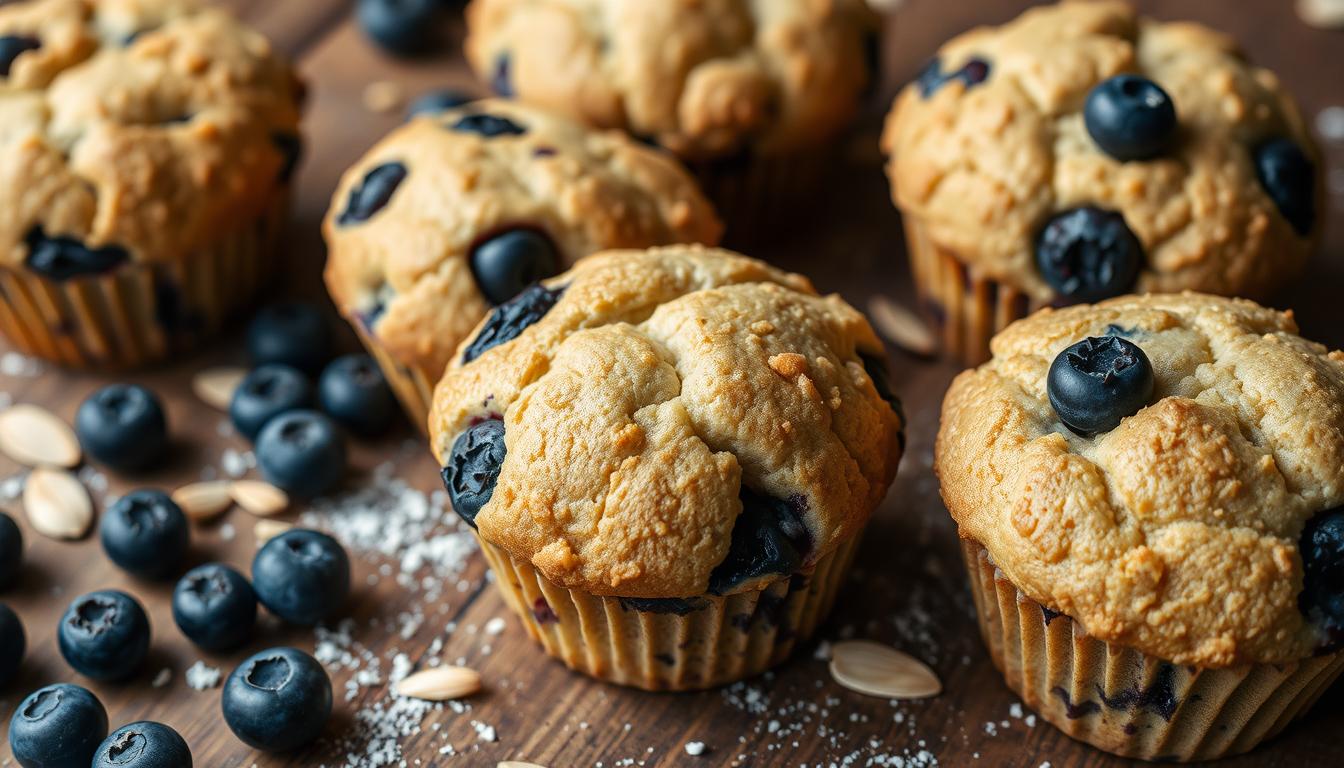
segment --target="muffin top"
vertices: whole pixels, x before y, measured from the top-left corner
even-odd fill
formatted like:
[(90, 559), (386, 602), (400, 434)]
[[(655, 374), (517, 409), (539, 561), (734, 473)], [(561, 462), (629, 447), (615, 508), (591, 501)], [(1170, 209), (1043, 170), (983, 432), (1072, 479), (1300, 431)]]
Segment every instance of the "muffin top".
[(693, 180), (673, 157), (614, 132), (595, 132), (567, 119), (516, 103), (490, 100), (412, 119), (378, 143), (343, 176), (323, 225), (329, 251), (325, 280), (340, 309), (369, 330), (398, 358), (432, 373), (435, 381), (461, 342), (494, 305), (502, 304), (535, 280), (553, 276), (579, 258), (599, 250), (690, 242), (717, 243), (723, 227)]
[(1246, 302), (1190, 293), (1123, 298), (1056, 311), (1045, 310), (1012, 325), (992, 340), (993, 360), (956, 378), (945, 400), (935, 459), (943, 497), (963, 536), (981, 543), (1002, 572), (1029, 597), (1078, 620), (1089, 634), (1179, 663), (1210, 667), (1296, 660), (1344, 637), (1344, 581), (1344, 516), (1334, 509), (1344, 502), (1344, 355), (1299, 337), (1292, 316)]
[(951, 40), (899, 96), (882, 136), (895, 203), (937, 244), (953, 251), (976, 273), (1017, 287), (1043, 302), (1094, 301), (1134, 291), (1199, 290), (1227, 295), (1262, 296), (1298, 272), (1310, 252), (1323, 188), (1315, 149), (1295, 104), (1274, 75), (1247, 62), (1229, 38), (1191, 23), (1162, 23), (1140, 17), (1123, 2), (1070, 2), (1032, 9), (1003, 27), (977, 29)]
[(831, 137), (852, 118), (870, 78), (877, 23), (865, 0), (774, 0), (768, 3), (737, 0), (649, 3), (618, 0), (475, 0), (467, 10), (466, 54), (473, 68), (500, 94), (564, 111), (591, 125), (620, 129), (653, 141), (684, 157), (707, 160), (747, 150), (767, 154), (793, 151)]
[(300, 86), (291, 69), (264, 38), (222, 11), (184, 0), (31, 0), (0, 6), (0, 179), (4, 216), (0, 218), (0, 259), (58, 279), (105, 271), (127, 261), (160, 262), (179, 260), (269, 209), (297, 161)]
[(862, 315), (836, 296), (819, 297), (806, 279), (733, 253), (693, 245), (640, 251), (609, 251), (581, 260), (572, 270), (528, 291), (490, 315), (436, 388), (430, 435), (454, 506), (485, 540), (533, 563), (551, 582), (601, 595), (647, 598), (676, 598), (741, 592), (807, 568), (860, 529), (887, 491), (901, 454), (902, 417), (886, 385), (883, 347)]

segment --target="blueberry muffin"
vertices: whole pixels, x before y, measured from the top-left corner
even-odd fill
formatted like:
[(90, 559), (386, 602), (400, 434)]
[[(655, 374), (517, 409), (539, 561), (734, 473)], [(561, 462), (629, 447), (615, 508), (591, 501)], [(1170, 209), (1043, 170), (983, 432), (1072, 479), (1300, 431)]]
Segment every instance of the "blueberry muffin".
[(224, 12), (183, 0), (30, 0), (0, 6), (0, 195), (6, 214), (0, 222), (0, 329), (18, 349), (71, 367), (110, 368), (138, 365), (192, 348), (265, 285), (272, 268), (300, 143), (298, 129), (302, 90), (292, 70), (264, 38)]
[(425, 430), (432, 389), (460, 343), (490, 311), (540, 279), (552, 277), (579, 258), (599, 250), (683, 243), (716, 244), (723, 227), (693, 180), (674, 159), (615, 132), (599, 132), (541, 110), (509, 102), (485, 101), (418, 116), (383, 139), (343, 176), (323, 225), (329, 252), (325, 278), (332, 297), (378, 361), (413, 422)]
[(1323, 186), (1315, 148), (1294, 102), (1272, 73), (1249, 64), (1231, 40), (1200, 25), (1143, 19), (1122, 2), (1070, 2), (1032, 9), (1004, 27), (975, 29), (947, 43), (898, 97), (883, 134), (894, 201), (903, 216), (912, 270), (922, 298), (942, 330), (947, 351), (971, 365), (986, 358), (989, 336), (1038, 307), (1100, 300), (1132, 292), (1192, 290), (1262, 299), (1300, 271), (1316, 239)]
[(1210, 759), (1251, 749), (1306, 711), (1344, 667), (1344, 391), (1344, 354), (1299, 337), (1292, 316), (1239, 300), (1189, 293), (1116, 298), (1096, 305), (1043, 310), (995, 336), (991, 361), (956, 378), (944, 402), (935, 463), (944, 499), (959, 528), (984, 638), (1011, 688), (1060, 730), (1110, 752), (1145, 759)]
[(476, 0), (467, 8), (466, 54), (471, 65), (498, 95), (544, 105), (598, 127), (617, 128), (672, 151), (691, 165), (733, 229), (746, 228), (789, 196), (800, 199), (811, 192), (829, 157), (828, 144), (851, 122), (874, 75), (878, 21), (864, 0), (803, 0), (634, 3), (607, 0)]
[(454, 509), (475, 528), (505, 596), (533, 637), (570, 667), (604, 680), (651, 689), (679, 690), (713, 686), (758, 673), (781, 660), (812, 632), (830, 608), (871, 513), (887, 492), (902, 451), (902, 417), (886, 383), (884, 350), (864, 317), (837, 296), (819, 297), (806, 279), (726, 251), (677, 246), (597, 254), (496, 309), (462, 348), (435, 391), (430, 436)]

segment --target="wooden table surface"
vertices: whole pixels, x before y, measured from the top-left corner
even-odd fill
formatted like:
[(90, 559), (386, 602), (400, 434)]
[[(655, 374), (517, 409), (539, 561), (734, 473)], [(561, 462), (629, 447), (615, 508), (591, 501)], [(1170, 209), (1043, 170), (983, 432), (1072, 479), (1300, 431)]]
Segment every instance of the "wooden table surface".
[[(71, 545), (41, 538), (27, 525), (12, 494), (18, 482), (0, 482), (0, 504), (24, 525), (28, 545), (24, 581), (2, 597), (19, 612), (28, 629), (30, 650), (19, 681), (0, 693), (0, 738), (20, 697), (42, 684), (69, 680), (90, 686), (107, 705), (114, 727), (144, 717), (169, 723), (187, 737), (199, 766), (384, 765), (369, 756), (381, 750), (388, 764), (493, 766), (498, 760), (526, 760), (555, 768), (597, 765), (867, 765), (874, 756), (925, 756), (939, 765), (1104, 766), (1124, 764), (1070, 740), (1021, 709), (990, 664), (977, 634), (951, 525), (929, 470), (938, 403), (955, 369), (894, 351), (894, 384), (910, 416), (910, 445), (895, 486), (870, 527), (850, 588), (822, 633), (824, 638), (863, 637), (893, 644), (929, 662), (945, 683), (945, 693), (934, 700), (897, 704), (848, 692), (833, 684), (811, 646), (771, 675), (720, 691), (691, 694), (647, 694), (591, 682), (550, 661), (527, 637), (488, 582), (480, 553), (472, 554), (460, 575), (419, 572), (428, 582), (396, 578), (404, 563), (356, 548), (356, 590), (349, 607), (354, 662), (332, 670), (337, 710), (323, 740), (308, 752), (277, 756), (257, 754), (233, 738), (219, 715), (219, 689), (192, 690), (184, 672), (199, 660), (226, 673), (249, 652), (280, 643), (313, 650), (315, 634), (265, 623), (246, 650), (223, 656), (204, 655), (186, 642), (170, 620), (171, 585), (134, 581), (110, 565), (94, 537)], [(287, 249), (296, 265), (286, 294), (321, 298), (319, 221), (340, 172), (400, 119), (400, 110), (377, 115), (364, 104), (365, 87), (376, 80), (399, 84), (409, 97), (433, 86), (475, 87), (460, 58), (460, 24), (451, 30), (444, 55), (411, 63), (394, 61), (368, 45), (339, 0), (227, 0), (295, 59), (311, 85), (306, 154)], [(818, 211), (808, 227), (780, 228), (774, 242), (728, 243), (812, 276), (821, 289), (838, 291), (862, 308), (878, 293), (908, 301), (910, 292), (897, 216), (889, 204), (875, 141), (880, 118), (894, 91), (945, 38), (974, 24), (1004, 22), (1028, 4), (1019, 0), (909, 0), (888, 20), (883, 87), (817, 201)], [(1240, 36), (1249, 52), (1294, 86), (1310, 118), (1343, 99), (1344, 35), (1310, 29), (1295, 17), (1287, 0), (1152, 0), (1140, 4), (1160, 17), (1203, 19)], [(103, 586), (127, 589), (147, 604), (155, 631), (151, 657), (132, 681), (117, 685), (90, 683), (65, 666), (54, 645), (56, 621), (71, 597)], [(170, 467), (133, 481), (108, 475), (106, 492), (93, 476), (96, 500), (144, 484), (172, 489), (219, 465), (226, 451), (246, 451), (245, 441), (220, 427), (223, 416), (194, 399), (187, 384), (206, 365), (242, 361), (236, 334), (184, 361), (127, 378), (154, 387), (165, 399), (177, 447)], [(1295, 308), (1307, 335), (1344, 346), (1344, 324), (1337, 312), (1344, 246), (1344, 198), (1338, 192), (1329, 203), (1330, 235), (1302, 286), (1280, 303)], [(393, 706), (386, 679), (398, 663), (428, 664), (431, 657), (480, 669), (488, 688), (460, 712), (448, 707), (421, 713)], [(1344, 691), (1340, 686), (1287, 734), (1227, 766), (1336, 766)], [(70, 420), (80, 400), (107, 379), (45, 369), (35, 373), (11, 359), (0, 367), (0, 387), (17, 402), (38, 402)], [(438, 488), (437, 468), (407, 429), (379, 444), (356, 447), (351, 487), (360, 487), (374, 467), (392, 460), (395, 473), (426, 494)], [(224, 560), (247, 572), (254, 550), (251, 517), (234, 509), (224, 523), (195, 529), (193, 560)], [(1327, 146), (1340, 188), (1344, 145)], [(0, 457), (0, 478), (21, 477), (21, 469)], [(453, 531), (452, 515), (434, 506), (430, 515), (445, 515), (439, 534)], [(693, 740), (708, 747), (698, 759), (683, 750)], [(151, 683), (165, 667), (173, 672), (166, 686)], [(0, 748), (0, 765), (12, 765), (6, 740)], [(501, 634), (486, 628), (498, 616), (505, 621)], [(354, 666), (367, 674), (348, 687)]]

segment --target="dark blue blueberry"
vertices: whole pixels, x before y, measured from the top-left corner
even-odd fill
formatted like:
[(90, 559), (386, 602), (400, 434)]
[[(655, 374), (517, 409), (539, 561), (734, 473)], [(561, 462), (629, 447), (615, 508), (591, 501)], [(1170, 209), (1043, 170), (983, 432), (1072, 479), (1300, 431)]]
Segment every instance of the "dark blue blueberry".
[(346, 553), (339, 543), (326, 534), (306, 529), (291, 529), (269, 540), (257, 553), (252, 564), (253, 587), (259, 600), (271, 612), (289, 623), (304, 626), (313, 626), (335, 615), (341, 608), (350, 590), (350, 564)]
[(172, 599), (172, 610), (175, 623), (186, 637), (197, 646), (209, 651), (225, 651), (234, 649), (248, 640), (254, 627), (257, 611), (257, 600), (254, 590), (245, 577), (229, 566), (221, 563), (210, 563), (191, 570), (177, 582)]
[(1153, 368), (1143, 350), (1132, 342), (1117, 336), (1089, 337), (1065, 349), (1054, 359), (1047, 376), (1047, 388), (1050, 401), (1061, 421), (1076, 433), (1086, 436), (1110, 431), (1150, 402), (1154, 389)]
[(192, 768), (193, 762), (189, 747), (180, 734), (172, 728), (157, 722), (141, 721), (121, 727), (106, 738), (98, 748), (94, 756), (92, 768)]
[(501, 53), (496, 58), (490, 80), (492, 91), (501, 98), (510, 99), (517, 97), (512, 83), (511, 72), (511, 57), (506, 53)]
[(168, 495), (156, 490), (143, 489), (131, 492), (121, 497), (107, 509), (102, 518), (100, 530), (102, 545), (108, 556), (116, 565), (137, 576), (158, 579), (172, 576), (186, 556), (189, 540), (189, 526), (183, 511)]
[(1060, 213), (1049, 220), (1039, 234), (1036, 244), (1036, 261), (1043, 278), (1064, 297), (1075, 302), (1093, 302), (1130, 292), (1137, 278), (1143, 261), (1143, 247), (1119, 213), (1092, 207), (1080, 207)]
[(373, 359), (365, 354), (350, 354), (337, 359), (327, 366), (320, 377), (318, 385), (318, 398), (322, 408), (326, 413), (356, 434), (367, 437), (384, 433), (393, 422), (397, 409), (394, 397), (382, 373)]
[(256, 314), (247, 329), (247, 349), (252, 365), (284, 364), (311, 375), (316, 374), (328, 362), (331, 342), (328, 324), (321, 311), (314, 305), (295, 302), (288, 302), (265, 307)]
[(84, 450), (96, 459), (119, 472), (132, 473), (149, 469), (163, 455), (167, 442), (167, 425), (162, 405), (155, 393), (142, 386), (130, 384), (112, 384), (97, 390), (80, 405), (75, 418), (75, 428)]
[(385, 50), (396, 55), (409, 56), (426, 52), (439, 37), (445, 9), (441, 0), (358, 0), (356, 10), (357, 19), (365, 34), (373, 41)]
[(1122, 74), (1107, 79), (1093, 88), (1085, 101), (1084, 120), (1088, 133), (1103, 152), (1120, 161), (1146, 160), (1157, 156), (1167, 148), (1177, 130), (1177, 114), (1172, 100), (1164, 90), (1149, 78), (1131, 74)]
[(371, 169), (356, 187), (350, 191), (345, 209), (337, 218), (337, 225), (345, 226), (366, 221), (385, 207), (408, 173), (406, 166), (399, 162), (388, 162)]
[(37, 690), (21, 702), (10, 720), (9, 739), (13, 756), (23, 768), (89, 768), (99, 744), (108, 733), (108, 719), (104, 707), (90, 691), (73, 684), (56, 684)]
[(347, 458), (343, 437), (333, 421), (322, 413), (308, 410), (296, 410), (279, 415), (267, 423), (257, 438), (255, 450), (259, 466), (267, 480), (292, 495), (302, 498), (312, 498), (332, 490), (344, 476)]
[(526, 128), (507, 118), (488, 114), (471, 114), (462, 116), (451, 127), (452, 131), (463, 133), (473, 133), (488, 138), (492, 138), (500, 136), (517, 136), (526, 134)]
[(232, 422), (237, 430), (248, 439), (255, 441), (267, 423), (279, 415), (308, 407), (312, 401), (312, 388), (308, 380), (301, 372), (287, 365), (272, 364), (262, 366), (251, 371), (240, 384), (231, 399), (229, 411)]
[(969, 59), (960, 69), (946, 74), (942, 69), (941, 59), (934, 57), (917, 74), (915, 81), (923, 98), (928, 98), (950, 82), (960, 80), (967, 89), (984, 82), (989, 76), (991, 68), (987, 61), (978, 57)]
[(1263, 188), (1276, 205), (1280, 212), (1298, 234), (1305, 236), (1312, 232), (1316, 217), (1316, 181), (1314, 164), (1297, 144), (1288, 139), (1278, 138), (1266, 142), (1255, 148), (1254, 157), (1258, 177)]
[(514, 339), (528, 327), (542, 318), (558, 301), (564, 290), (564, 286), (552, 289), (540, 284), (536, 284), (526, 289), (515, 297), (494, 309), (477, 335), (463, 352), (463, 363), (469, 363), (490, 349)]
[(473, 424), (455, 439), (447, 465), (442, 470), (442, 478), (452, 506), (459, 516), (474, 528), (476, 516), (493, 494), (506, 454), (504, 423), (500, 419), (490, 418)]
[(34, 37), (21, 35), (2, 35), (0, 39), (0, 76), (8, 77), (15, 59), (21, 54), (27, 51), (39, 49), (42, 41)]
[(78, 672), (96, 680), (119, 680), (130, 676), (145, 658), (150, 642), (150, 625), (142, 606), (128, 594), (115, 590), (102, 590), (83, 595), (72, 602), (62, 618), (58, 628), (59, 648), (67, 663)]
[(800, 568), (812, 545), (812, 538), (803, 518), (808, 506), (805, 496), (795, 495), (783, 500), (761, 495), (743, 486), (740, 493), (743, 510), (734, 524), (729, 551), (725, 558), (710, 574), (709, 591), (714, 594), (724, 594), (749, 581), (770, 575), (788, 576)]
[(1325, 633), (1329, 645), (1336, 646), (1344, 642), (1344, 508), (1336, 508), (1316, 514), (1306, 525), (1299, 541), (1299, 546), (1304, 572), (1303, 590), (1299, 597), (1300, 610)]
[(520, 294), (528, 286), (555, 275), (558, 271), (559, 261), (555, 246), (547, 235), (532, 229), (513, 229), (496, 235), (476, 245), (470, 253), (470, 264), (477, 287), (492, 305), (500, 305)]
[(465, 92), (453, 89), (440, 89), (425, 93), (412, 102), (407, 111), (407, 120), (422, 115), (432, 115), (462, 106), (474, 100), (473, 96)]
[(48, 237), (40, 227), (34, 227), (24, 239), (29, 251), (25, 261), (28, 268), (50, 279), (61, 281), (77, 277), (104, 273), (126, 262), (130, 258), (125, 250), (114, 246), (91, 248), (71, 237)]
[(286, 184), (291, 180), (303, 153), (303, 143), (300, 136), (294, 134), (277, 132), (271, 134), (271, 141), (282, 156), (282, 163), (278, 178), (282, 184)]
[(16, 677), (26, 650), (26, 636), (22, 622), (14, 611), (4, 604), (0, 602), (0, 690), (2, 690)]
[(332, 708), (332, 690), (330, 680), (322, 666), (311, 656), (295, 648), (279, 647), (255, 654), (238, 666), (228, 678), (223, 688), (221, 704), (225, 721), (239, 739), (256, 749), (271, 752), (292, 750), (312, 742), (320, 735), (330, 716)]
[(0, 511), (0, 592), (17, 583), (22, 562), (23, 544), (23, 538), (21, 530), (13, 518)]

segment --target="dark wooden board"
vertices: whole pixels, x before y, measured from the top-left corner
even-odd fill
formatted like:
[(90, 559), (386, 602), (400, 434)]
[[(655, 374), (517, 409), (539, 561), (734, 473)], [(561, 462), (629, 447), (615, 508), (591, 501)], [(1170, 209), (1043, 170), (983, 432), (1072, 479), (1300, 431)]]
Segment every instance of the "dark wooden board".
[[(1012, 713), (1016, 700), (993, 669), (978, 639), (951, 526), (929, 469), (938, 404), (955, 368), (894, 352), (894, 383), (910, 415), (910, 446), (896, 483), (869, 529), (854, 578), (821, 636), (831, 639), (852, 635), (892, 643), (933, 664), (947, 688), (936, 700), (898, 704), (859, 696), (835, 686), (809, 648), (773, 674), (724, 691), (677, 695), (641, 693), (594, 683), (549, 660), (524, 634), (487, 581), (479, 554), (436, 602), (385, 577), (369, 582), (387, 560), (357, 552), (355, 590), (349, 609), (355, 639), (380, 659), (384, 679), (398, 653), (422, 663), (437, 638), (445, 664), (460, 658), (483, 673), (488, 687), (465, 714), (446, 709), (425, 715), (419, 732), (398, 740), (408, 765), (484, 765), (520, 758), (555, 768), (596, 765), (827, 765), (850, 756), (859, 766), (875, 755), (912, 755), (926, 748), (942, 765), (1105, 766), (1125, 764), (1067, 739), (1042, 721), (1032, 726)], [(90, 685), (107, 705), (114, 725), (144, 718), (163, 720), (185, 734), (200, 766), (340, 766), (368, 732), (357, 713), (387, 698), (386, 684), (363, 687), (352, 701), (343, 700), (348, 671), (335, 671), (338, 710), (322, 743), (300, 754), (266, 756), (250, 750), (232, 737), (219, 716), (219, 690), (193, 691), (184, 684), (184, 671), (198, 659), (227, 673), (246, 652), (211, 657), (192, 648), (171, 624), (170, 586), (131, 580), (105, 560), (94, 537), (75, 544), (48, 541), (31, 532), (15, 501), (0, 499), (28, 533), (25, 580), (2, 598), (18, 610), (29, 630), (30, 652), (19, 682), (0, 692), (0, 738), (14, 706), (27, 691), (47, 682), (68, 680)], [(1027, 4), (1018, 0), (910, 0), (888, 21), (882, 93), (847, 143), (844, 159), (816, 195), (816, 214), (809, 224), (751, 244), (748, 252), (811, 275), (822, 289), (838, 291), (862, 309), (876, 293), (908, 300), (910, 293), (898, 218), (888, 202), (875, 140), (886, 101), (943, 39), (976, 23), (1001, 23)], [(298, 59), (312, 90), (306, 125), (309, 139), (287, 251), (296, 264), (284, 293), (321, 298), (319, 222), (340, 172), (401, 117), (370, 112), (362, 101), (371, 81), (397, 82), (409, 96), (434, 85), (472, 85), (456, 51), (460, 29), (444, 55), (414, 63), (397, 62), (373, 50), (347, 18), (347, 4), (336, 0), (231, 0), (230, 5)], [(1152, 0), (1140, 4), (1160, 17), (1203, 19), (1240, 36), (1249, 52), (1293, 84), (1310, 116), (1343, 99), (1344, 36), (1304, 27), (1285, 0), (1209, 3), (1205, 0)], [(65, 666), (54, 646), (55, 622), (71, 597), (108, 586), (130, 590), (148, 606), (155, 631), (152, 656), (135, 679), (119, 685), (91, 684)], [(142, 479), (110, 478), (112, 494), (142, 485), (171, 488), (198, 478), (204, 465), (218, 466), (225, 449), (246, 450), (243, 440), (219, 431), (221, 416), (192, 397), (188, 381), (203, 366), (241, 361), (236, 335), (173, 365), (127, 377), (154, 387), (166, 400), (177, 446), (170, 466)], [(1307, 333), (1338, 346), (1344, 343), (1335, 294), (1343, 284), (1344, 202), (1336, 195), (1329, 210), (1332, 228), (1307, 280), (1280, 303), (1295, 308)], [(1228, 766), (1322, 766), (1335, 764), (1344, 693), (1336, 689), (1286, 735)], [(359, 485), (373, 467), (391, 459), (399, 476), (428, 493), (438, 486), (436, 466), (408, 429), (376, 444), (355, 446), (351, 485)], [(108, 378), (46, 370), (36, 377), (0, 375), (0, 390), (71, 419), (80, 400)], [(220, 524), (195, 529), (193, 560), (222, 559), (246, 571), (254, 550), (251, 518), (237, 509), (225, 520), (238, 534), (228, 541)], [(286, 642), (311, 650), (315, 635), (266, 622), (247, 652)], [(398, 614), (419, 611), (428, 615), (417, 631), (402, 639)], [(480, 741), (472, 721), (493, 725), (498, 741)], [(164, 667), (174, 670), (169, 685), (155, 689), (150, 681)], [(692, 759), (683, 750), (690, 740), (707, 744), (707, 754)], [(482, 628), (496, 616), (507, 620), (503, 633), (489, 636)], [(1329, 147), (1332, 168), (1344, 163), (1344, 146)], [(0, 457), (0, 480), (20, 470)], [(0, 766), (12, 764), (7, 746), (0, 746)], [(451, 742), (460, 754), (439, 754)]]

